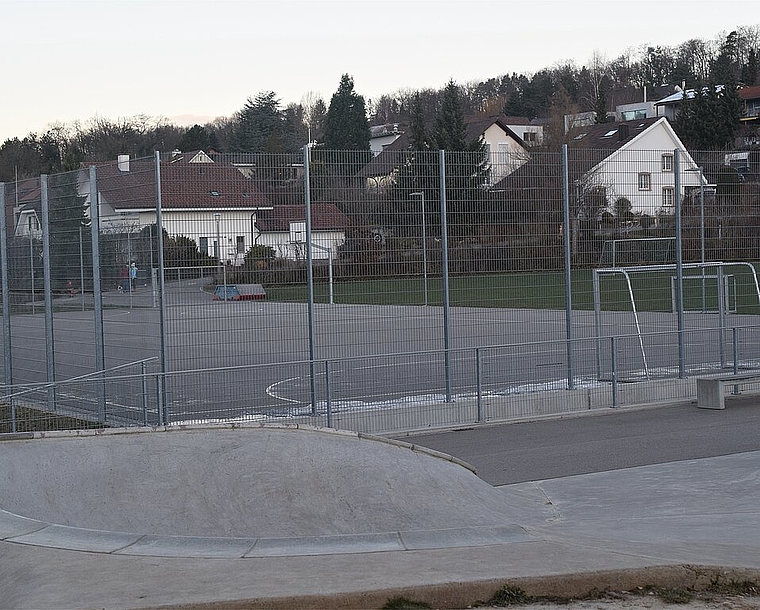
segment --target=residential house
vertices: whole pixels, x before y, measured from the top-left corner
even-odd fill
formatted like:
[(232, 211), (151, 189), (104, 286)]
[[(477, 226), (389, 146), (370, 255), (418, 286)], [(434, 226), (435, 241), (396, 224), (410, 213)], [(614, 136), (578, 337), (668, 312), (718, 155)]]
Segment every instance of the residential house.
[[(469, 117), (466, 121), (466, 139), (473, 142), (482, 136), (486, 149), (487, 159), (491, 169), (490, 175), (491, 185), (516, 169), (528, 160), (528, 149), (524, 141), (507, 124), (507, 117), (499, 115), (486, 117)], [(379, 192), (386, 190), (394, 183), (397, 170), (406, 162), (411, 146), (410, 132), (407, 130), (360, 170), (357, 175), (365, 180), (368, 190)], [(530, 133), (539, 133), (536, 129)]]
[(740, 87), (739, 94), (742, 104), (742, 110), (741, 127), (738, 136), (737, 146), (742, 149), (756, 148), (760, 147), (760, 86)]
[[(693, 170), (698, 166), (684, 147), (667, 119), (663, 117), (653, 117), (634, 121), (588, 125), (577, 128), (569, 133), (569, 164), (570, 182), (576, 200), (584, 200), (584, 195), (592, 192), (596, 195), (595, 201), (607, 201), (607, 211), (614, 214), (616, 210), (615, 201), (627, 199), (630, 203), (630, 212), (644, 214), (656, 218), (662, 215), (673, 215), (675, 196), (674, 150), (680, 150), (680, 182), (683, 196), (688, 190), (700, 187), (700, 173)], [(553, 180), (556, 186), (559, 182), (558, 167), (534, 159), (495, 185), (494, 190), (512, 192), (535, 188)], [(586, 212), (592, 216), (602, 213), (604, 208)]]
[(388, 146), (398, 139), (404, 132), (400, 129), (398, 123), (373, 126), (370, 127), (370, 146), (373, 156), (377, 156)]
[(7, 234), (11, 236), (38, 239), (42, 238), (41, 219), (41, 190), (39, 177), (6, 184), (6, 218)]
[[(279, 205), (259, 213), (254, 224), (257, 231), (256, 245), (270, 246), (278, 257), (290, 259), (306, 259), (306, 211), (304, 205)], [(324, 260), (337, 257), (338, 247), (344, 243), (346, 229), (348, 222), (347, 217), (333, 203), (316, 203), (311, 206), (312, 260)]]
[[(201, 150), (192, 153), (174, 154), (160, 165), (162, 227), (171, 236), (185, 236), (196, 242), (202, 254), (218, 257), (227, 264), (241, 265), (246, 252), (256, 240), (255, 223), (256, 215), (273, 207), (268, 199), (243, 172), (231, 164), (216, 163)], [(155, 166), (153, 158), (132, 160), (122, 154), (116, 163), (97, 165), (97, 182), (100, 205), (99, 210), (101, 231), (119, 233), (135, 233), (156, 222), (156, 200), (157, 196)], [(89, 174), (85, 168), (80, 173), (80, 193), (89, 198)]]

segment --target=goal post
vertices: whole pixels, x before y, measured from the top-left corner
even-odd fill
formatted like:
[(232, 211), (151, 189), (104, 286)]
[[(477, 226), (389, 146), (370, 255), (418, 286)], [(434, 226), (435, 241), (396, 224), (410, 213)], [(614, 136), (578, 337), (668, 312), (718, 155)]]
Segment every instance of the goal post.
[[(650, 372), (640, 315), (642, 308), (641, 291), (648, 291), (643, 304), (647, 311), (659, 311), (665, 313), (676, 313), (677, 268), (674, 264), (598, 268), (593, 270), (593, 298), (597, 364), (597, 373), (600, 378), (602, 369), (601, 356), (603, 297), (602, 278), (619, 278), (624, 286), (617, 289), (624, 294), (633, 319), (634, 329), (644, 374), (648, 380)], [(718, 313), (721, 343), (725, 332), (725, 314), (737, 311), (739, 297), (736, 277), (743, 268), (751, 278), (751, 284), (744, 287), (745, 297), (754, 295), (756, 302), (760, 306), (760, 286), (754, 266), (747, 262), (706, 262), (702, 263), (682, 263), (684, 273), (681, 288), (688, 298), (684, 300), (683, 310), (704, 313)], [(639, 278), (639, 286), (634, 283), (633, 278)], [(641, 286), (642, 275), (647, 282)], [(721, 344), (721, 355), (725, 349)], [(733, 269), (733, 273), (725, 272)]]
[(608, 240), (604, 242), (599, 263), (599, 268), (610, 268), (651, 265), (675, 264), (676, 242), (676, 237), (660, 237), (658, 238), (633, 238)]

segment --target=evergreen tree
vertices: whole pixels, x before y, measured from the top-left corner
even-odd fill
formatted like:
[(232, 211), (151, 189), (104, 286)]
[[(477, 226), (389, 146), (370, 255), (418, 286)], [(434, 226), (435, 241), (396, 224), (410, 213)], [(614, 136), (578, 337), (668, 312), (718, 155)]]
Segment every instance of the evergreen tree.
[(738, 127), (741, 114), (741, 106), (736, 84), (718, 85), (712, 83), (697, 89), (693, 98), (685, 98), (673, 127), (687, 148), (699, 150), (717, 150), (732, 146), (735, 133)]
[(333, 95), (325, 119), (324, 145), (327, 150), (346, 150), (369, 151), (370, 133), (369, 122), (366, 113), (364, 97), (354, 92), (354, 82), (351, 76), (344, 74), (341, 79), (338, 89)]
[(284, 118), (279, 106), (279, 101), (274, 91), (261, 92), (253, 99), (249, 98), (243, 108), (237, 115), (231, 141), (232, 152), (267, 152), (271, 153), (284, 152), (283, 135)]
[[(77, 191), (76, 172), (49, 175), (48, 181), (51, 283), (54, 290), (63, 290), (69, 281), (77, 285), (83, 266), (85, 270), (85, 277), (91, 277), (91, 251), (90, 222), (85, 212), (85, 198), (79, 195)], [(80, 258), (80, 247), (84, 259)]]
[(204, 126), (196, 124), (186, 131), (183, 135), (177, 146), (180, 151), (185, 152), (200, 150), (207, 151), (212, 148), (211, 141), (211, 136)]

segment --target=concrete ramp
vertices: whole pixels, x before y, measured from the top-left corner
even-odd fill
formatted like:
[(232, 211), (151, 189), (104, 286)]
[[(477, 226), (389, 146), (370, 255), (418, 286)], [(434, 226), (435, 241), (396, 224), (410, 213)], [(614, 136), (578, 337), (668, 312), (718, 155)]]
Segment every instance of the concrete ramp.
[[(360, 546), (368, 550), (398, 550), (496, 543), (523, 537), (502, 494), (452, 458), (410, 445), (367, 436), (319, 428), (258, 426), (176, 427), (165, 429), (54, 433), (0, 442), (0, 461), (5, 475), (0, 479), (0, 509), (6, 511), (3, 538), (22, 543), (116, 553), (151, 540), (164, 539), (158, 554), (247, 556), (255, 546), (257, 554), (297, 554), (305, 548), (356, 552)], [(178, 542), (170, 537), (196, 538)]]

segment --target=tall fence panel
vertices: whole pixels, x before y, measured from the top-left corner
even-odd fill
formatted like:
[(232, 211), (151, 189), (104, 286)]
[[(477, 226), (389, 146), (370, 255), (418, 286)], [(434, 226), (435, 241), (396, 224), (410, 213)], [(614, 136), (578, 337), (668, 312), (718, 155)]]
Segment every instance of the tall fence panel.
[(438, 151), (388, 150), (378, 154), (307, 147), (298, 154), (244, 154), (170, 153), (142, 159), (120, 158), (73, 172), (32, 178), (5, 185), (4, 329), (6, 402), (104, 425), (285, 417), (337, 426), (387, 431), (473, 422), (685, 396), (694, 390), (683, 377), (757, 367), (760, 345), (752, 340), (760, 311), (760, 293), (755, 268), (760, 252), (760, 193), (757, 177), (737, 166), (731, 155), (665, 149), (616, 145), (619, 128), (612, 126), (569, 144), (564, 152)]

